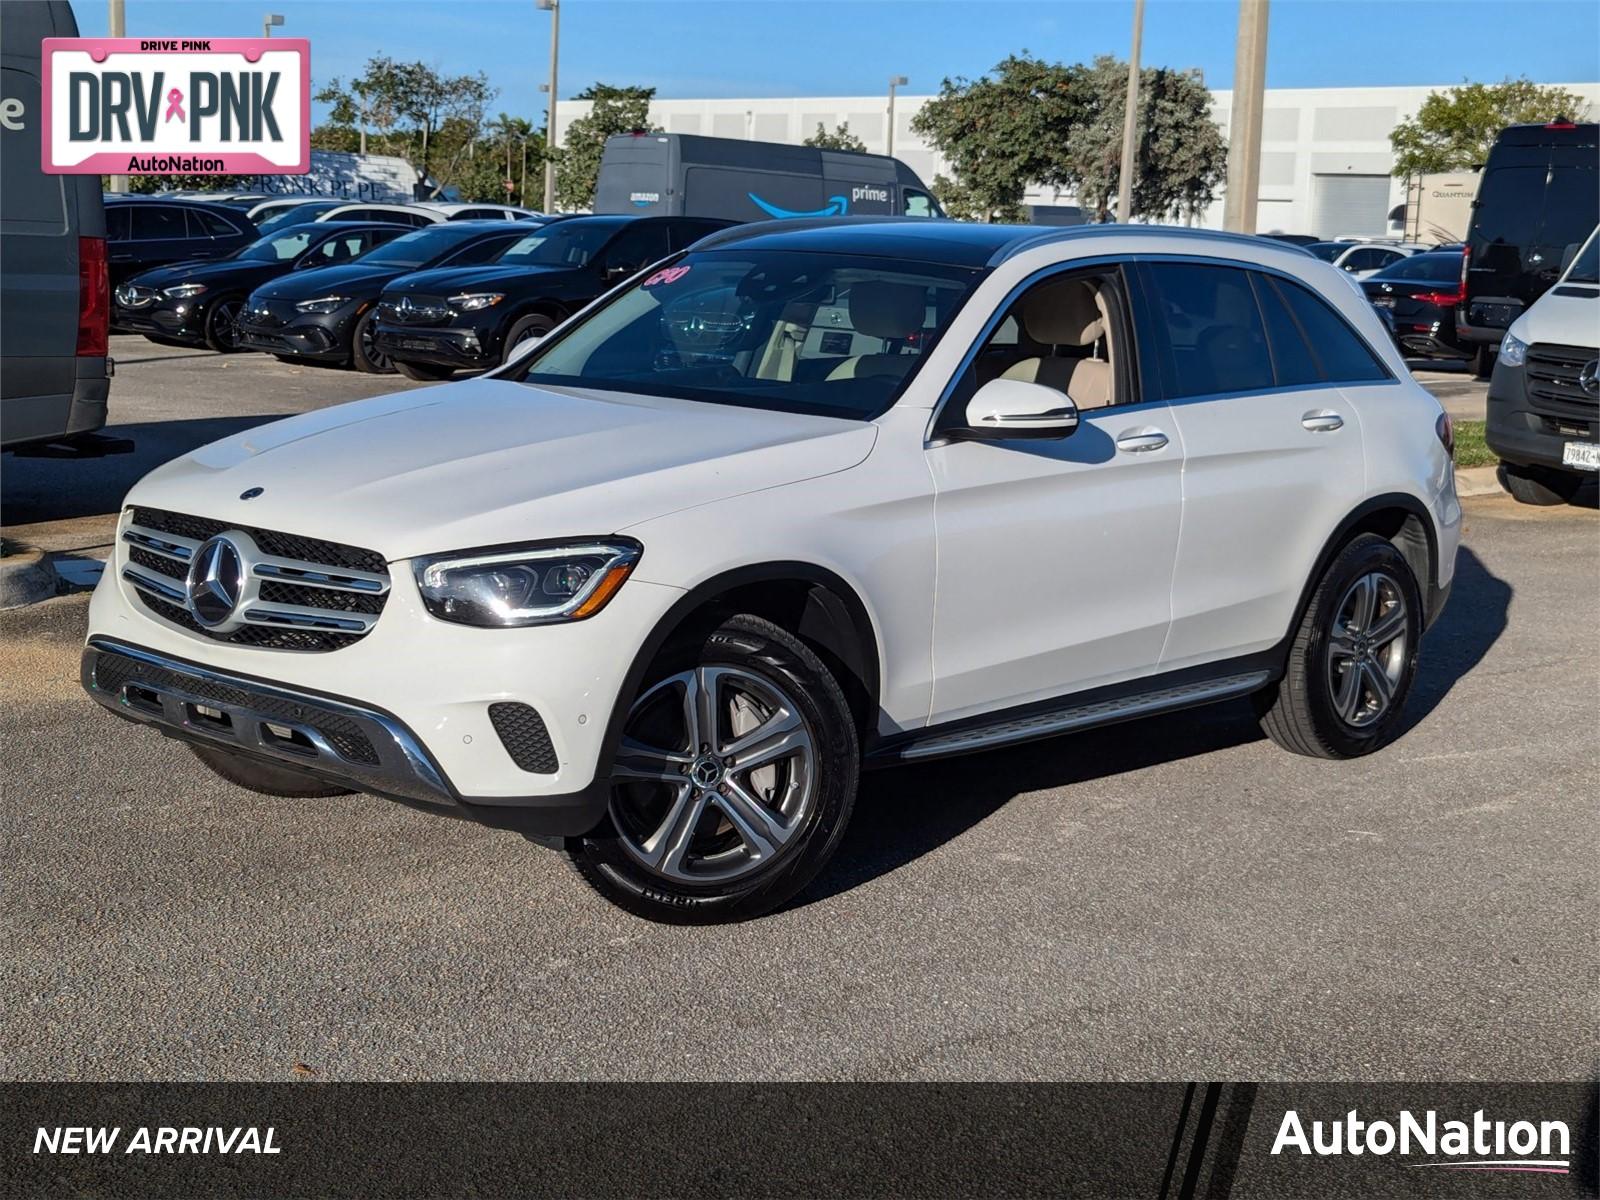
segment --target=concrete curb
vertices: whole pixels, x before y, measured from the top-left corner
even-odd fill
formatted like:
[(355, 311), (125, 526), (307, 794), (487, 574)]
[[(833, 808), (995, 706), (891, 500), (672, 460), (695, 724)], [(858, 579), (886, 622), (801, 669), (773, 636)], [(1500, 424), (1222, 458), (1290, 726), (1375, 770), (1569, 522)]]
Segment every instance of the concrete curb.
[(23, 548), (0, 559), (0, 610), (22, 607), (55, 596), (58, 588), (58, 578), (50, 559), (39, 549)]
[(1494, 466), (1458, 469), (1455, 474), (1457, 498), (1465, 498), (1505, 494), (1500, 484), (1497, 475), (1498, 468)]

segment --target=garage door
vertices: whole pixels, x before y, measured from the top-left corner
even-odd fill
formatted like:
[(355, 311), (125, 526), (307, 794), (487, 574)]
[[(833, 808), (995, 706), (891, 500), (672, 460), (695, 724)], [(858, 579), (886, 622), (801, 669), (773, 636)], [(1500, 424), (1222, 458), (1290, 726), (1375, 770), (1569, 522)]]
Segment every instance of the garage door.
[(1321, 237), (1330, 238), (1347, 235), (1381, 235), (1387, 232), (1387, 214), (1390, 207), (1390, 178), (1386, 175), (1313, 175), (1314, 195), (1313, 214), (1314, 232)]

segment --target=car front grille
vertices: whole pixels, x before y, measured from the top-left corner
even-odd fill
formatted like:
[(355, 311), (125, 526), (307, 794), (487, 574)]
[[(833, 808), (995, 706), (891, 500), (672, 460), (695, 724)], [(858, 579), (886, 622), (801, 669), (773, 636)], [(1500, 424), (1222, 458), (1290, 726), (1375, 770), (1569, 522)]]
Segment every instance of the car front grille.
[(1531, 408), (1542, 415), (1584, 422), (1594, 421), (1600, 414), (1600, 394), (1586, 391), (1579, 381), (1586, 365), (1600, 357), (1595, 348), (1540, 343), (1528, 347), (1525, 365), (1527, 397)]
[(449, 320), (454, 312), (442, 298), (406, 296), (397, 301), (384, 298), (379, 305), (380, 316), (385, 320), (398, 324), (415, 325), (437, 324)]
[(116, 289), (115, 298), (118, 304), (127, 308), (138, 308), (147, 307), (158, 299), (160, 294), (158, 290), (150, 287), (128, 283), (124, 283)]
[[(148, 611), (193, 633), (234, 644), (273, 649), (314, 652), (335, 650), (361, 639), (375, 625), (389, 594), (388, 564), (380, 553), (358, 547), (150, 508), (135, 507), (121, 537), (126, 558), (122, 576)], [(224, 632), (206, 628), (190, 610), (186, 582), (192, 558), (207, 540), (225, 532), (242, 534), (256, 547), (234, 609), (243, 623)]]

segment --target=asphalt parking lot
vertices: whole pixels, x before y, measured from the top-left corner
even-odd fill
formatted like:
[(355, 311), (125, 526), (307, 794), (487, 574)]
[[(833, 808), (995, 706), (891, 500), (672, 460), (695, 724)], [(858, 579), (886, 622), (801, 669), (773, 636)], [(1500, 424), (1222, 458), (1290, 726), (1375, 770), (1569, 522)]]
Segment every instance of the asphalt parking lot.
[[(7, 912), (0, 963), (12, 1079), (1004, 1079), (1573, 1079), (1591, 1073), (1600, 831), (1593, 795), (1600, 750), (1600, 517), (1590, 508), (1529, 509), (1489, 496), (1470, 501), (1452, 604), (1426, 641), (1405, 737), (1371, 759), (1331, 764), (1288, 756), (1260, 737), (1247, 705), (1221, 706), (932, 766), (869, 775), (842, 853), (794, 906), (745, 926), (691, 930), (648, 925), (592, 895), (559, 856), (515, 837), (365, 797), (286, 802), (235, 789), (208, 774), (182, 747), (107, 718), (77, 691), (86, 595), (73, 594), (0, 616), (0, 691)], [(141, 445), (136, 455), (85, 463), (6, 459), (0, 468), (7, 533), (56, 549), (102, 554), (123, 489), (157, 461), (246, 424), (411, 384), (245, 356), (227, 359), (119, 338), (113, 421)]]

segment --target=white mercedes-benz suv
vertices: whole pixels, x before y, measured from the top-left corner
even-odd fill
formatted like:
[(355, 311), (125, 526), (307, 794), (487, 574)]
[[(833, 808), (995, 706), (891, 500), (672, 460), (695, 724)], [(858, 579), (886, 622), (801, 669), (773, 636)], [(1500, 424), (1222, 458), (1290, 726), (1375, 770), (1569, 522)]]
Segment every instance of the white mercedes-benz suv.
[(1294, 752), (1340, 759), (1373, 751), (1398, 736), (1423, 634), (1447, 599), (1460, 534), (1449, 419), (1408, 373), (1370, 307), (1340, 272), (1293, 247), (1264, 239), (1153, 227), (1033, 228), (885, 219), (777, 222), (723, 231), (621, 285), (487, 377), (313, 411), (213, 443), (151, 472), (126, 499), (114, 557), (92, 604), (82, 682), (108, 710), (182, 740), (218, 775), (261, 793), (307, 797), (365, 791), (502, 826), (563, 847), (591, 885), (633, 912), (668, 921), (729, 920), (769, 911), (807, 884), (840, 842), (863, 769), (981, 750), (1232, 697), (1254, 696), (1269, 736)]

